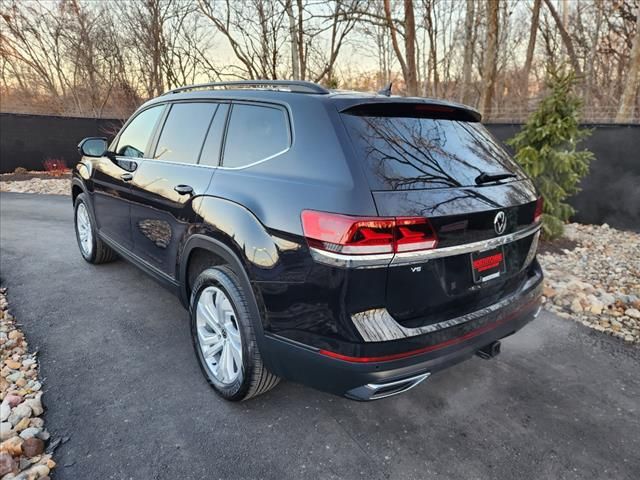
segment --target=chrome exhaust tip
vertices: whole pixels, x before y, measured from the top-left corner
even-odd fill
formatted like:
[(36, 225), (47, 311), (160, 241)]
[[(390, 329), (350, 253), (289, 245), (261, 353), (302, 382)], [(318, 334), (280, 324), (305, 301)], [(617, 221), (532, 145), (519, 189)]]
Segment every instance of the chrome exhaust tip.
[(413, 388), (428, 378), (431, 374), (429, 371), (418, 375), (390, 382), (380, 383), (372, 383), (361, 386), (348, 391), (345, 396), (352, 399), (360, 401), (370, 401), (385, 398), (405, 392)]

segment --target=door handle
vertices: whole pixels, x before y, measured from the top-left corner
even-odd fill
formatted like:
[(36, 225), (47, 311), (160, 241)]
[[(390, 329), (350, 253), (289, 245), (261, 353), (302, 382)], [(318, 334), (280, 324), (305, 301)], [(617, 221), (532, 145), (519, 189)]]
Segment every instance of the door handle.
[(192, 187), (188, 185), (181, 184), (176, 186), (175, 185), (174, 189), (178, 194), (183, 195), (189, 195), (193, 194), (193, 189)]
[(122, 180), (127, 182), (132, 180), (133, 178), (133, 174), (128, 172), (126, 173), (121, 174), (121, 178)]

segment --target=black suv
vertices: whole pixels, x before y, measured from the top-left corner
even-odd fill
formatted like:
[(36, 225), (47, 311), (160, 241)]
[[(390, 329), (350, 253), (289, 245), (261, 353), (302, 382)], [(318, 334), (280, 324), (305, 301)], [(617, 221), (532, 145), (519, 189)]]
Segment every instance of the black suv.
[(85, 260), (98, 264), (123, 256), (172, 289), (189, 309), (193, 345), (204, 374), (215, 390), (228, 400), (243, 400), (271, 389), (281, 377), (357, 400), (378, 399), (408, 390), (435, 372), (475, 354), (488, 358), (499, 353), (499, 340), (517, 331), (538, 314), (543, 275), (536, 258), (542, 203), (530, 181), (481, 124), (478, 112), (466, 106), (437, 100), (329, 90), (309, 82), (257, 81), (196, 85), (171, 91), (142, 105), (109, 145), (103, 138), (87, 138), (78, 145), (82, 158), (74, 170), (72, 188), (78, 245)]

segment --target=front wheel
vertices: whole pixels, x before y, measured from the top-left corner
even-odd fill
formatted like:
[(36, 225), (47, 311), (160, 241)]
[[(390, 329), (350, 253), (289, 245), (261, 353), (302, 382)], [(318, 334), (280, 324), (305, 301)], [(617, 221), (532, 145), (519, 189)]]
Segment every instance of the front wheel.
[(87, 197), (85, 193), (81, 193), (77, 197), (74, 203), (74, 221), (76, 237), (79, 248), (84, 260), (93, 264), (107, 263), (116, 259), (117, 255), (114, 251), (97, 237), (96, 232), (95, 223), (89, 209), (87, 201)]
[(234, 272), (226, 267), (217, 267), (205, 270), (199, 275), (194, 284), (190, 305), (191, 321), (191, 333), (195, 351), (201, 368), (209, 383), (220, 396), (231, 401), (242, 401), (270, 390), (279, 382), (279, 378), (268, 371), (263, 364), (257, 345), (247, 298)]

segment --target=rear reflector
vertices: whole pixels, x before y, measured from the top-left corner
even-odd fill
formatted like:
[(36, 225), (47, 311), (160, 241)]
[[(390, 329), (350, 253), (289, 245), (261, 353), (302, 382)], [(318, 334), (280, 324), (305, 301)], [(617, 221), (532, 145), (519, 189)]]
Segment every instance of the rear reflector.
[(541, 219), (543, 212), (543, 197), (539, 197), (536, 203), (536, 207), (534, 215), (534, 223), (538, 223)]
[(419, 250), (432, 249), (437, 246), (437, 237), (427, 218), (419, 217), (358, 217), (308, 210), (304, 210), (301, 215), (304, 234), (310, 246), (316, 248), (337, 253), (358, 255), (403, 252)]

